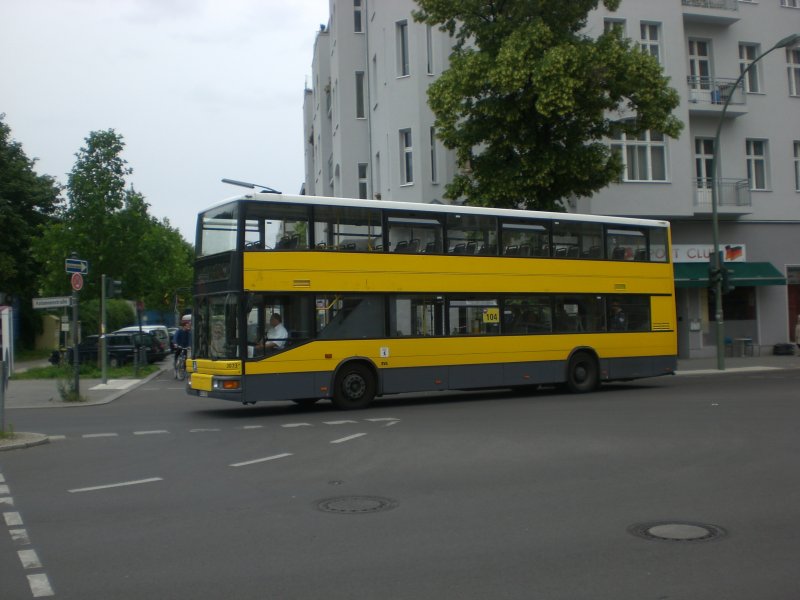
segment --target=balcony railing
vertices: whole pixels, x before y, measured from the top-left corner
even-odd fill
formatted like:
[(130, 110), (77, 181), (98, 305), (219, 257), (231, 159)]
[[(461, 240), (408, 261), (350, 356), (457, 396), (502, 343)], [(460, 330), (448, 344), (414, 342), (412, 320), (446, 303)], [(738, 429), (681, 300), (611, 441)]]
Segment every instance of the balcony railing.
[(729, 10), (738, 11), (738, 0), (682, 0), (683, 6), (716, 9)]
[(746, 105), (746, 97), (743, 82), (735, 86), (736, 79), (688, 76), (687, 80), (689, 91), (689, 103), (700, 104), (723, 105), (730, 96), (730, 101), (729, 105)]
[[(723, 178), (719, 180), (718, 189), (718, 207), (752, 207), (751, 195), (748, 180)], [(712, 178), (696, 178), (694, 185), (694, 206), (709, 212), (712, 210)]]

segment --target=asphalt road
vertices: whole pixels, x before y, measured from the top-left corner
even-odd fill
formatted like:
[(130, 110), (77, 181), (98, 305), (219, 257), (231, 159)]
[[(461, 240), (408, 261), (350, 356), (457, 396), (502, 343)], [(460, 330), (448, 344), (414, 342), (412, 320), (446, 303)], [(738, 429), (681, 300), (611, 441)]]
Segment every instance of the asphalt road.
[[(186, 396), (166, 374), (108, 405), (73, 409), (11, 410), (8, 417), (16, 429), (58, 435), (50, 444), (0, 454), (0, 598), (12, 600), (52, 595), (66, 599), (444, 599), (668, 599), (783, 600), (800, 597), (798, 526), (800, 522), (800, 435), (800, 372), (795, 370), (664, 378), (606, 387), (596, 394), (577, 396), (547, 390), (532, 394), (506, 392), (418, 395), (382, 400), (366, 411), (337, 412), (326, 403), (305, 411), (288, 404), (245, 407)], [(677, 541), (633, 535), (637, 530), (690, 538)], [(696, 539), (699, 530), (713, 539)]]

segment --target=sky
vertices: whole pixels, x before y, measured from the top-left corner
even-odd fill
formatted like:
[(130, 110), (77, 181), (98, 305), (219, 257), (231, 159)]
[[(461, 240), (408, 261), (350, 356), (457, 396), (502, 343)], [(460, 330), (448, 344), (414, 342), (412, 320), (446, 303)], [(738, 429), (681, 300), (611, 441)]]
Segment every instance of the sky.
[(328, 22), (328, 0), (0, 0), (0, 110), (14, 140), (21, 144), (28, 158), (36, 159), (35, 171), (65, 184), (80, 149), (91, 132), (112, 129), (122, 136), (126, 145), (122, 156), (134, 172), (126, 179), (148, 201), (150, 214), (178, 229), (185, 239), (193, 244), (197, 212), (247, 190), (221, 183), (222, 178), (250, 181), (288, 193), (298, 194), (304, 178), (302, 103), (304, 86), (309, 85), (314, 41), (321, 24)]

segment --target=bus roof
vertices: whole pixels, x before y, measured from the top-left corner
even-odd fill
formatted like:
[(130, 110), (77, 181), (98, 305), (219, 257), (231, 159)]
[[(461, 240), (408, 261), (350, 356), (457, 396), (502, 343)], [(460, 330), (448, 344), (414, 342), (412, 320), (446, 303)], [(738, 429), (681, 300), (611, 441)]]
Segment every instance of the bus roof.
[(429, 212), (439, 214), (469, 214), (515, 218), (537, 218), (549, 220), (569, 220), (634, 226), (669, 227), (669, 221), (627, 217), (619, 217), (574, 213), (479, 207), (456, 205), (342, 198), (271, 193), (254, 193), (231, 197), (201, 212), (206, 212), (236, 201), (261, 201), (274, 203), (293, 204), (299, 203), (311, 205), (338, 206)]

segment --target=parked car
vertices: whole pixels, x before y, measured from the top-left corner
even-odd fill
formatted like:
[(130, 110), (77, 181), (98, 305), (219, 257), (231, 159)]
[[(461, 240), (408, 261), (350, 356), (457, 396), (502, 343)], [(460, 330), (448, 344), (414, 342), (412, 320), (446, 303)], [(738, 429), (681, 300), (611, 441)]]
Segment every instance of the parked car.
[[(112, 367), (121, 366), (133, 362), (137, 348), (144, 347), (147, 363), (155, 362), (160, 354), (163, 359), (163, 350), (159, 341), (153, 334), (133, 332), (115, 333), (106, 334), (106, 341), (108, 349), (108, 364)], [(85, 338), (78, 345), (78, 357), (81, 364), (97, 363), (100, 351), (99, 336), (91, 335)], [(73, 348), (67, 348), (66, 359), (70, 365), (73, 361)]]
[[(171, 338), (165, 325), (142, 325), (141, 331), (155, 335), (160, 345), (160, 349), (155, 351), (155, 358), (152, 360), (162, 360), (166, 355), (172, 351)], [(114, 333), (138, 333), (140, 330), (140, 326), (128, 326), (118, 330)]]

